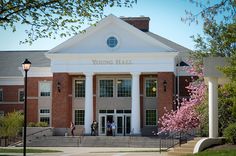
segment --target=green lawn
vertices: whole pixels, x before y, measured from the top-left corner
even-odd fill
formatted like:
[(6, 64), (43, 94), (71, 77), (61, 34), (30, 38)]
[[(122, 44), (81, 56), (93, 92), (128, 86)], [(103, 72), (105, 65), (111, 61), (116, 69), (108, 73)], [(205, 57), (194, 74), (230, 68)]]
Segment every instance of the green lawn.
[[(236, 156), (236, 149), (221, 149), (217, 150), (208, 150), (201, 152), (197, 154), (194, 154), (194, 156)], [(190, 155), (189, 155), (187, 156), (192, 156)]]
[[(57, 152), (61, 152), (63, 151), (55, 150), (51, 150), (37, 149), (26, 149), (26, 152), (29, 153), (50, 153)], [(4, 148), (0, 148), (0, 153), (23, 153), (23, 149), (14, 149)]]

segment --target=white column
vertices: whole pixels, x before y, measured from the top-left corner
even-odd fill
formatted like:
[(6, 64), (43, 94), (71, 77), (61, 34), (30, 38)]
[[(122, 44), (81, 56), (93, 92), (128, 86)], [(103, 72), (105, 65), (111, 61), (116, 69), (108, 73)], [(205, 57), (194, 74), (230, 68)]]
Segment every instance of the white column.
[(209, 86), (209, 138), (217, 138), (218, 136), (218, 79), (214, 77), (209, 77), (208, 88)]
[(139, 82), (140, 84), (139, 79), (140, 73), (138, 72), (133, 72), (131, 73), (132, 75), (132, 98), (131, 115), (131, 129), (135, 135), (139, 135), (141, 134), (140, 127), (140, 91)]
[(85, 131), (83, 132), (87, 135), (90, 135), (91, 131), (91, 125), (93, 121), (93, 73), (85, 73), (86, 78), (85, 83), (85, 121), (84, 125)]

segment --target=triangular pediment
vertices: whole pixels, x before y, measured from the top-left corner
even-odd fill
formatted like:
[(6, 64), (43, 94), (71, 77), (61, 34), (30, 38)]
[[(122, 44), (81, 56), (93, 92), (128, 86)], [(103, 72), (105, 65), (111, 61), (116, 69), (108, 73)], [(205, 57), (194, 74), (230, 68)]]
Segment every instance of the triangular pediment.
[[(66, 41), (49, 51), (49, 53), (79, 53), (83, 54), (90, 53), (114, 53), (118, 52), (121, 53), (130, 52), (128, 53), (137, 52), (165, 52), (176, 51), (171, 48), (155, 39), (143, 32), (113, 15), (109, 15), (96, 24), (96, 26), (92, 26), (85, 30), (85, 32), (77, 35)], [(107, 39), (112, 36), (117, 39), (117, 45), (114, 47), (109, 47), (107, 43)]]

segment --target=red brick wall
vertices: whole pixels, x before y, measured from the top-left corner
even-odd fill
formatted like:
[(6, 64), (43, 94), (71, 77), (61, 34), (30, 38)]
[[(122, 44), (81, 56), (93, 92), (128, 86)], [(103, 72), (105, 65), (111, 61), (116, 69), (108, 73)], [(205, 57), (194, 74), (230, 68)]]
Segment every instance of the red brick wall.
[(28, 96), (27, 105), (27, 122), (38, 122), (38, 100), (37, 100), (39, 93), (39, 81), (52, 81), (52, 77), (29, 77), (27, 81), (27, 98)]
[(18, 102), (18, 90), (20, 89), (24, 89), (24, 85), (17, 85), (13, 86), (5, 85), (4, 86), (0, 86), (0, 87), (3, 91), (3, 102)]
[[(164, 107), (169, 111), (173, 109), (173, 102), (174, 84), (174, 74), (171, 72), (159, 72), (157, 77), (158, 79), (158, 98), (157, 102), (158, 114), (158, 118), (162, 117), (163, 116), (165, 112)], [(167, 83), (166, 92), (164, 90), (163, 82), (165, 79)]]
[(137, 17), (131, 18), (133, 17), (129, 18), (129, 17), (127, 18), (121, 18), (121, 19), (137, 28), (141, 30), (147, 32), (145, 31), (149, 31), (149, 24), (150, 18), (148, 17)]
[[(68, 96), (72, 94), (72, 77), (70, 76), (66, 73), (53, 73), (53, 84), (52, 103), (52, 126), (58, 128), (69, 127), (70, 123), (71, 120), (72, 122), (72, 97), (70, 96)], [(57, 88), (57, 84), (59, 81), (61, 85), (61, 88), (60, 93)]]

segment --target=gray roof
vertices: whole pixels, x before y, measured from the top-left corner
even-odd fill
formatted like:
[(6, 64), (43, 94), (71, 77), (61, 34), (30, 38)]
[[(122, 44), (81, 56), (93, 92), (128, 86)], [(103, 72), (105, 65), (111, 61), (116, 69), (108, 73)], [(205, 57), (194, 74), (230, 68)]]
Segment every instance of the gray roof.
[(179, 52), (190, 52), (191, 50), (176, 43), (165, 38), (151, 32), (145, 32), (146, 34), (152, 37), (162, 43)]
[(24, 62), (25, 58), (28, 58), (31, 63), (32, 63), (31, 66), (34, 67), (49, 67), (50, 65), (50, 60), (43, 54), (48, 51), (44, 50), (46, 51), (0, 51), (0, 68), (1, 66), (0, 72), (0, 76), (3, 77), (13, 76), (17, 77), (22, 76), (22, 75), (18, 67), (21, 67), (22, 62)]

